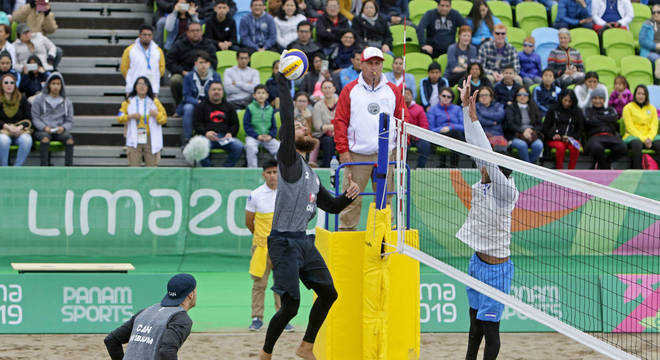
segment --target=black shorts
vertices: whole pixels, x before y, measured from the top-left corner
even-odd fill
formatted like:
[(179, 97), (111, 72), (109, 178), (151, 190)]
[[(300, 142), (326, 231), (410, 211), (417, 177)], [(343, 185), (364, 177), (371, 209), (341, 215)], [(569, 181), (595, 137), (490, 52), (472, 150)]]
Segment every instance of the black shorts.
[(295, 299), (300, 299), (299, 279), (309, 289), (322, 285), (332, 285), (333, 281), (324, 259), (315, 246), (315, 235), (307, 235), (303, 232), (280, 232), (272, 230), (268, 239), (268, 250), (273, 266), (273, 273), (274, 283), (272, 290), (281, 296), (287, 293)]

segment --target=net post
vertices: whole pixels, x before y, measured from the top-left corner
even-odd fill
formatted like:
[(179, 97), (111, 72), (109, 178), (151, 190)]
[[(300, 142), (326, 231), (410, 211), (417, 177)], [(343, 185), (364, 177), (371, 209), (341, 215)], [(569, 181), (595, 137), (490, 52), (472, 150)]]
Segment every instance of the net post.
[(389, 114), (381, 113), (379, 119), (378, 157), (377, 162), (375, 179), (376, 185), (376, 210), (383, 210), (386, 206), (387, 178), (389, 147)]

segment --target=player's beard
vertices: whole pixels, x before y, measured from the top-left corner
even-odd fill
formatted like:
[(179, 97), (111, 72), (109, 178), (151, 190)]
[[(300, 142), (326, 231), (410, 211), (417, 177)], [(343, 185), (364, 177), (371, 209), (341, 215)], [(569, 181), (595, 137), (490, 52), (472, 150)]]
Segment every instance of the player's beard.
[(315, 147), (318, 140), (308, 135), (304, 136), (304, 137), (296, 139), (295, 143), (296, 147), (296, 149), (302, 152), (307, 153), (311, 152), (314, 148)]

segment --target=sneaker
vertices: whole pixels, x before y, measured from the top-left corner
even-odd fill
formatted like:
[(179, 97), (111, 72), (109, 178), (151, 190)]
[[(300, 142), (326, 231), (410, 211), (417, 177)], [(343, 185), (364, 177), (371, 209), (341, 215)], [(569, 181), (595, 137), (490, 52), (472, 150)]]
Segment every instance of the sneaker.
[(263, 321), (260, 319), (255, 317), (252, 322), (248, 329), (251, 331), (258, 331), (262, 328), (263, 324)]
[(290, 323), (288, 324), (287, 324), (284, 330), (286, 332), (294, 332), (295, 330), (295, 329)]

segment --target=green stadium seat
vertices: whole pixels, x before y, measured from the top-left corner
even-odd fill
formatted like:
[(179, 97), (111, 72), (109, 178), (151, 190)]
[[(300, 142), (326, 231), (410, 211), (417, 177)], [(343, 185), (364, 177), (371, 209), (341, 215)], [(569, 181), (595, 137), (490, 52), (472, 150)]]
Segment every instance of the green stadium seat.
[(259, 71), (260, 75), (260, 83), (264, 84), (272, 75), (272, 70), (273, 62), (280, 58), (280, 54), (275, 52), (266, 50), (267, 51), (259, 51), (252, 53), (250, 63), (250, 67)]
[(225, 50), (216, 52), (217, 65), (216, 70), (222, 77), (224, 80), (224, 71), (227, 69), (237, 65), (236, 51), (232, 50)]
[(457, 10), (464, 18), (468, 15), (472, 8), (473, 4), (471, 1), (460, 0), (456, 0), (451, 3), (452, 9)]
[(410, 53), (406, 55), (406, 72), (413, 75), (415, 79), (416, 85), (419, 86), (419, 82), (428, 75), (428, 67), (433, 60), (429, 55), (421, 53)]
[(530, 100), (532, 96), (532, 94), (535, 88), (539, 86), (539, 84), (537, 83), (535, 83), (531, 85), (528, 90), (529, 90), (530, 94), (529, 94), (530, 96)]
[(276, 52), (267, 50), (265, 51), (257, 51), (252, 54), (250, 60), (250, 67), (257, 70), (261, 71), (263, 69), (267, 69), (269, 73), (272, 73), (272, 66), (274, 61), (280, 59), (280, 54)]
[(441, 66), (442, 69), (443, 75), (446, 70), (447, 64), (447, 54), (443, 54), (434, 60), (437, 62), (441, 65)]
[(570, 46), (578, 50), (580, 53), (583, 59), (585, 59), (594, 55), (600, 55), (600, 48), (598, 36), (596, 32), (590, 29), (582, 28), (576, 28), (570, 30), (571, 36), (571, 41)]
[(627, 80), (631, 89), (634, 91), (637, 85), (642, 84), (646, 85), (653, 84), (653, 77), (652, 64), (647, 58), (639, 56), (628, 56), (621, 59), (621, 73)]
[(518, 25), (518, 27), (525, 31), (530, 36), (533, 29), (543, 27), (548, 27), (547, 18), (547, 13), (545, 8), (542, 4), (535, 2), (530, 2), (527, 1), (516, 4), (516, 18)]
[(437, 3), (432, 0), (413, 0), (408, 4), (409, 8), (409, 15), (414, 24), (418, 24), (426, 12), (433, 9), (437, 9)]
[(618, 68), (620, 65), (621, 59), (626, 56), (635, 55), (635, 48), (633, 35), (630, 31), (622, 29), (615, 28), (609, 29), (603, 32), (602, 38), (603, 42), (603, 47), (607, 56), (612, 58), (616, 61)]
[(239, 129), (237, 133), (237, 138), (242, 142), (245, 144), (245, 141), (246, 135), (243, 123), (244, 113), (245, 115), (245, 111), (244, 109), (242, 110), (237, 110), (237, 115), (239, 123)]
[(511, 8), (508, 2), (502, 1), (488, 1), (487, 4), (494, 16), (495, 16), (504, 24), (508, 27), (513, 27), (513, 17)]
[(618, 68), (616, 62), (611, 58), (607, 56), (598, 55), (594, 55), (584, 60), (585, 68), (586, 71), (594, 71), (598, 73), (600, 83), (604, 84), (608, 89), (611, 92), (613, 88), (614, 80), (618, 74)]
[(634, 16), (632, 21), (629, 26), (630, 31), (631, 31), (636, 42), (637, 47), (639, 47), (639, 34), (642, 24), (647, 20), (651, 18), (652, 14), (649, 6), (639, 3), (632, 2)]
[(16, 40), (17, 36), (16, 31), (17, 27), (17, 23), (15, 20), (13, 23), (12, 21), (11, 28), (10, 41), (12, 42)]
[(551, 21), (553, 23), (549, 25), (555, 24), (554, 23), (555, 21), (557, 16), (558, 10), (558, 4), (556, 3), (554, 3), (551, 8)]
[(507, 32), (507, 41), (512, 45), (519, 51), (523, 51), (523, 45), (524, 39), (527, 35), (524, 30), (514, 27), (508, 27)]
[[(404, 32), (404, 25), (395, 25), (390, 27), (393, 39), (392, 51), (395, 55), (399, 56), (403, 56)], [(406, 53), (416, 53), (420, 51), (420, 46), (415, 27), (411, 26), (405, 26), (406, 38)]]
[(387, 53), (384, 53), (383, 72), (385, 73), (390, 72), (392, 71), (393, 57), (393, 56)]

